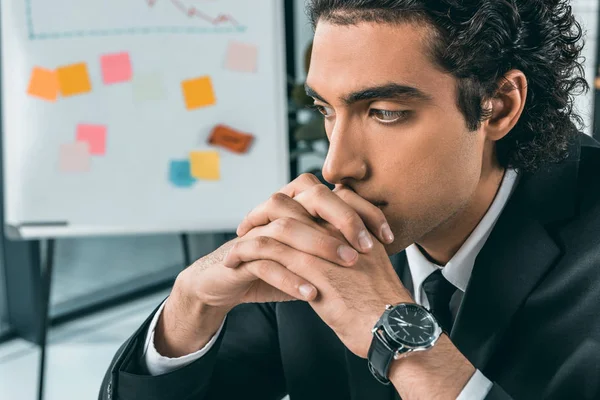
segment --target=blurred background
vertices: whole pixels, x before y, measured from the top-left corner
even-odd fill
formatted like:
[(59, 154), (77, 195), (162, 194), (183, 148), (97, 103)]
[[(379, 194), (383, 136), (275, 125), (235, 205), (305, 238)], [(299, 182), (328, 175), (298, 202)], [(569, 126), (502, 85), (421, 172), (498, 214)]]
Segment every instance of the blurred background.
[[(167, 295), (175, 277), (187, 265), (229, 240), (242, 216), (285, 183), (306, 171), (318, 174), (328, 148), (320, 116), (305, 108), (310, 102), (302, 89), (308, 68), (312, 32), (301, 0), (260, 0), (262, 8), (250, 7), (250, 2), (230, 0), (206, 2), (176, 0), (98, 1), (98, 8), (71, 0), (8, 0), (2, 2), (2, 190), (0, 217), (4, 230), (0, 244), (0, 399), (25, 400), (40, 398), (40, 387), (44, 388), (44, 399), (96, 399), (101, 379), (115, 351)], [(577, 99), (577, 106), (585, 121), (587, 134), (595, 136), (600, 117), (600, 73), (598, 35), (598, 0), (573, 0), (574, 11), (586, 29), (585, 74), (593, 90)]]

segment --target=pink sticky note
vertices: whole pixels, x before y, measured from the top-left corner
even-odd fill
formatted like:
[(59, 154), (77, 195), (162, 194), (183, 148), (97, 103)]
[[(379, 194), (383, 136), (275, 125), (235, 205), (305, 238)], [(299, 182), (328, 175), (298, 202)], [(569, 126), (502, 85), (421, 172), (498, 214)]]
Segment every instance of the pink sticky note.
[(106, 139), (107, 129), (105, 125), (101, 125), (79, 124), (77, 128), (76, 138), (77, 142), (83, 142), (88, 143), (89, 147), (89, 154), (96, 155), (104, 155), (106, 150)]
[(231, 41), (229, 44), (226, 57), (225, 68), (233, 71), (244, 72), (251, 72), (253, 73), (257, 71), (257, 65), (258, 49), (255, 45)]
[(103, 80), (104, 84), (111, 84), (130, 81), (132, 77), (132, 68), (129, 53), (125, 52), (120, 53), (108, 54), (101, 56), (101, 65)]
[(76, 142), (74, 143), (62, 144), (60, 148), (59, 163), (59, 169), (63, 172), (86, 172), (90, 170), (90, 163), (89, 144), (82, 142)]

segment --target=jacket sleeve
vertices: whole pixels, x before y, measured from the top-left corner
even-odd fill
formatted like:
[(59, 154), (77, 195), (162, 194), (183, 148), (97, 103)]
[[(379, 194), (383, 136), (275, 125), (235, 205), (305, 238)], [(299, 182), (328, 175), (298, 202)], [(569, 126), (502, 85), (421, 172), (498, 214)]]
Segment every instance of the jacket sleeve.
[(485, 398), (485, 400), (512, 400), (512, 397), (505, 392), (497, 383), (493, 383), (493, 385), (488, 394)]
[(135, 333), (117, 352), (104, 378), (98, 400), (132, 400), (136, 399), (159, 400), (175, 399), (180, 400), (206, 400), (252, 398), (271, 400), (279, 400), (286, 395), (285, 383), (279, 349), (274, 304), (245, 304), (237, 307), (230, 312), (220, 336), (210, 351), (201, 358), (182, 368), (163, 375), (152, 376), (148, 373), (143, 356), (144, 339), (154, 312)]

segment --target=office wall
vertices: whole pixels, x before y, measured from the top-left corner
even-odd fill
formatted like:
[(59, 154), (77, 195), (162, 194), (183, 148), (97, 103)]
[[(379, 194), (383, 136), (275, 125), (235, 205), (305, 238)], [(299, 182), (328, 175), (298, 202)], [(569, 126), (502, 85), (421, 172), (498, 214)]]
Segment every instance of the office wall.
[(585, 39), (586, 43), (584, 48), (583, 55), (586, 60), (584, 64), (586, 78), (591, 87), (590, 92), (585, 95), (579, 97), (576, 101), (576, 107), (584, 119), (586, 126), (585, 132), (591, 136), (592, 132), (594, 115), (594, 92), (593, 88), (594, 80), (597, 74), (595, 70), (597, 53), (598, 29), (598, 18), (599, 0), (573, 0), (572, 4), (575, 15), (578, 20), (583, 26), (586, 32)]

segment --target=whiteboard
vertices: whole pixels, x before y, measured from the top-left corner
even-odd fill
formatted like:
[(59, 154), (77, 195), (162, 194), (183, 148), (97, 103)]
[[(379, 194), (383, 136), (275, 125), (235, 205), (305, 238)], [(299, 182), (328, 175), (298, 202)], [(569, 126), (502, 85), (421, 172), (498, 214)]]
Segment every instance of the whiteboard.
[[(9, 0), (1, 2), (2, 44), (3, 181), (5, 197), (5, 230), (10, 237), (35, 238), (182, 232), (232, 231), (248, 212), (289, 181), (289, 170), (283, 2), (276, 0), (247, 1), (243, 0)], [(190, 161), (192, 152), (217, 153), (218, 163), (200, 167), (217, 169), (218, 178), (193, 176), (188, 186), (173, 183), (172, 163)], [(255, 137), (248, 152), (238, 153), (207, 142), (214, 127), (221, 124)], [(191, 99), (181, 82), (209, 79), (213, 100)], [(87, 86), (81, 71), (82, 63), (87, 67)], [(252, 50), (240, 54), (239, 48)]]

